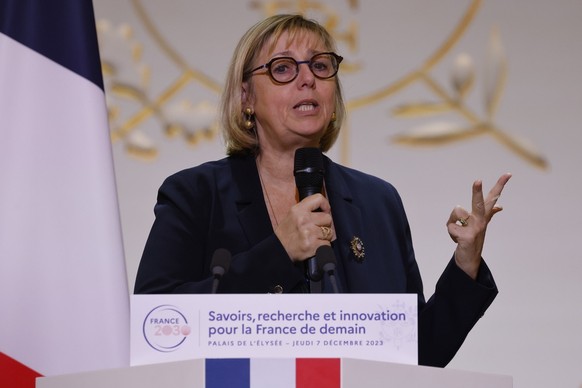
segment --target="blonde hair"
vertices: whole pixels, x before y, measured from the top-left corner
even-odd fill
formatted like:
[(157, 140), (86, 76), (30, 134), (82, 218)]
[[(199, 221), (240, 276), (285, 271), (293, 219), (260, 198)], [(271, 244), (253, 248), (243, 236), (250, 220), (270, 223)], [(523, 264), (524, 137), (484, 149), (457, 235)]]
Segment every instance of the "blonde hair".
[[(334, 39), (325, 28), (315, 21), (305, 19), (300, 15), (275, 15), (259, 22), (249, 29), (240, 40), (234, 52), (227, 74), (225, 86), (222, 96), (220, 111), (223, 134), (226, 145), (226, 151), (228, 155), (259, 152), (258, 138), (254, 128), (248, 129), (244, 126), (245, 120), (241, 98), (243, 82), (249, 81), (249, 75), (256, 58), (264, 47), (270, 40), (273, 47), (284, 32), (288, 33), (291, 40), (299, 34), (306, 32), (314, 33), (329, 51), (335, 51), (336, 47)], [(320, 141), (320, 147), (323, 152), (328, 151), (336, 141), (345, 115), (345, 108), (339, 80), (336, 74), (335, 113), (335, 120), (331, 120)], [(253, 86), (249, 86), (247, 93), (251, 92)]]

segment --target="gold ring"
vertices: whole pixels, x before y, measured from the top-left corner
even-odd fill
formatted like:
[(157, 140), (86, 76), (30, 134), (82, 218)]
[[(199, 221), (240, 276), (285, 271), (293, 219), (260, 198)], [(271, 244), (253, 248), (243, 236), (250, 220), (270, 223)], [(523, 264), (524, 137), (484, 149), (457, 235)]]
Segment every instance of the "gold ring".
[(459, 218), (458, 221), (460, 224), (460, 225), (464, 227), (468, 225), (467, 219), (468, 219), (468, 217), (463, 219), (464, 218)]
[(329, 237), (331, 237), (332, 232), (330, 227), (324, 226), (320, 226), (321, 231), (322, 231), (324, 241), (325, 240), (329, 239)]

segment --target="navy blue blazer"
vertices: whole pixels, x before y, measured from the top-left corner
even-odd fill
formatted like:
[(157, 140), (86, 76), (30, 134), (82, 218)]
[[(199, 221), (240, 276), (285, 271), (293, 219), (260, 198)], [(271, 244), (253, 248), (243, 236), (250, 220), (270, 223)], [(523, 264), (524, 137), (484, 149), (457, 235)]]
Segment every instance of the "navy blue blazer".
[[(306, 285), (303, 263), (293, 264), (274, 233), (267, 210), (254, 157), (249, 155), (228, 157), (179, 172), (167, 178), (159, 190), (155, 213), (156, 217), (146, 244), (136, 278), (135, 293), (209, 293), (212, 285), (210, 262), (215, 249), (226, 248), (234, 255), (229, 270), (221, 281), (218, 292), (236, 293), (298, 292)], [(325, 157), (325, 188), (331, 207), (337, 238), (332, 244), (337, 260), (336, 274), (340, 292), (353, 293), (417, 293), (419, 306), (419, 364), (443, 367), (452, 359), (471, 329), (495, 298), (497, 291), (492, 275), (483, 261), (476, 282), (458, 268), (451, 258), (439, 280), (434, 294), (427, 303), (424, 298), (421, 276), (415, 259), (409, 226), (401, 199), (393, 186), (378, 178), (337, 164)], [(363, 242), (364, 259), (359, 261), (350, 245), (356, 236)], [(332, 292), (329, 282), (323, 279), (323, 292)]]

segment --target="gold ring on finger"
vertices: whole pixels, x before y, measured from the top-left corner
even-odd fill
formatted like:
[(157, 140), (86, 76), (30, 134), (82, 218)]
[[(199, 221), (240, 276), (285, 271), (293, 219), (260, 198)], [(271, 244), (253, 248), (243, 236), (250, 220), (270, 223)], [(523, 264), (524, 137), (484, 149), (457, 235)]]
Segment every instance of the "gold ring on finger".
[(330, 227), (324, 226), (320, 226), (320, 228), (322, 232), (323, 238), (324, 240), (328, 240), (331, 236), (332, 232)]

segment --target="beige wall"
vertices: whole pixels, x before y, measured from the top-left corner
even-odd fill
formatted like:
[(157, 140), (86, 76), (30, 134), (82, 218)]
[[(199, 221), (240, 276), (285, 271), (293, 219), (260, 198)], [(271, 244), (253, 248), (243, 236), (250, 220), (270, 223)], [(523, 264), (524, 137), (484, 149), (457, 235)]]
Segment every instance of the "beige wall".
[[(458, 204), (469, 207), (472, 180), (482, 178), (487, 190), (501, 173), (510, 171), (514, 174), (500, 203), (506, 208), (490, 225), (484, 254), (499, 284), (500, 295), (469, 337), (450, 368), (514, 375), (516, 387), (582, 387), (582, 334), (582, 308), (581, 205), (582, 128), (580, 116), (582, 109), (582, 51), (580, 47), (582, 2), (574, 0), (491, 0), (480, 3), (466, 0), (339, 1), (321, 0), (323, 11), (309, 10), (309, 15), (323, 22), (336, 15), (340, 34), (354, 33), (352, 47), (340, 39), (340, 51), (347, 59), (341, 75), (350, 111), (343, 138), (328, 154), (334, 159), (392, 182), (402, 194), (411, 224), (418, 261), (425, 280), (426, 294), (431, 294), (437, 279), (454, 248), (444, 226), (451, 208)], [(165, 135), (164, 125), (181, 123), (194, 130), (210, 125), (230, 55), (242, 32), (265, 14), (263, 9), (250, 7), (251, 1), (120, 0), (94, 0), (97, 18), (101, 21), (102, 59), (115, 68), (115, 75), (106, 77), (110, 105), (118, 112), (111, 122), (115, 135), (114, 150), (129, 280), (131, 287), (151, 222), (157, 189), (164, 178), (174, 171), (224, 156), (221, 137), (212, 132), (191, 146), (183, 133), (170, 138)], [(405, 118), (392, 115), (395, 108), (412, 103), (442, 103), (444, 99), (419, 80), (382, 98), (361, 104), (362, 98), (389, 87), (418, 68), (442, 45), (472, 5), (479, 5), (466, 30), (427, 74), (449, 96), (454, 95), (450, 77), (458, 54), (469, 54), (475, 67), (475, 83), (458, 108), (439, 115)], [(530, 156), (544, 158), (547, 168), (540, 168), (491, 133), (448, 144), (413, 147), (394, 143), (395, 135), (412, 133), (413, 128), (439, 125), (445, 128), (469, 128), (486, 118), (486, 94), (492, 83), (485, 73), (498, 71), (506, 59), (508, 73), (492, 122), (521, 146), (531, 144)], [(157, 41), (134, 5), (141, 5), (165, 43)], [(503, 53), (490, 54), (491, 30), (496, 29)], [(179, 83), (189, 69), (201, 72), (207, 84), (191, 78)], [(160, 112), (149, 116), (146, 108), (161, 98)], [(126, 151), (129, 145), (141, 147), (141, 159)], [(164, 101), (163, 94), (176, 84), (180, 87)], [(265, 7), (278, 1), (256, 1)], [(140, 117), (144, 120), (132, 125), (129, 120)], [(143, 161), (154, 150), (157, 157)], [(168, 55), (174, 49), (179, 59)], [(140, 134), (142, 140), (127, 140)]]

